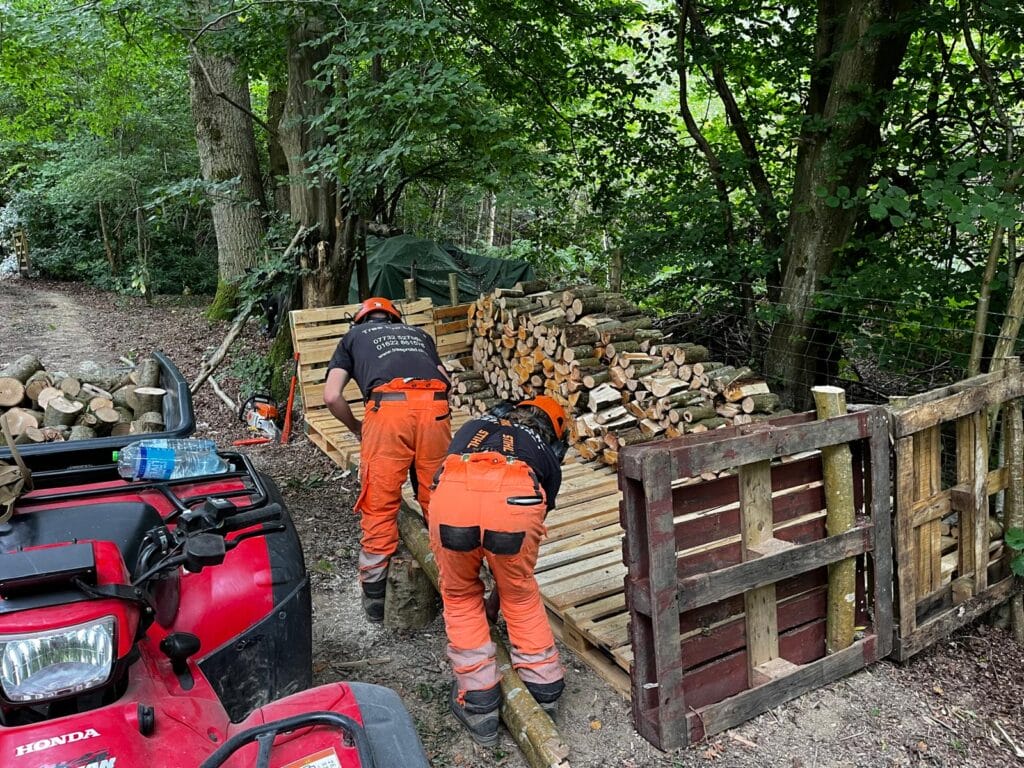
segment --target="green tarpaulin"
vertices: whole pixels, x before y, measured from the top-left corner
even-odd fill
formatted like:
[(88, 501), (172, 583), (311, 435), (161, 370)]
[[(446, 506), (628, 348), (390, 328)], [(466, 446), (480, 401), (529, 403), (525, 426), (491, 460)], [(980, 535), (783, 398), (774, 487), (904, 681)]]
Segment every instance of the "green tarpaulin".
[[(404, 280), (410, 278), (414, 263), (418, 298), (432, 298), (435, 305), (450, 305), (449, 274), (455, 272), (458, 276), (460, 304), (473, 301), (481, 294), (499, 287), (511, 288), (516, 282), (534, 279), (534, 270), (527, 262), (509, 261), (471, 254), (452, 246), (442, 247), (433, 241), (406, 234), (388, 238), (367, 237), (367, 255), (370, 295), (396, 299), (405, 298)], [(358, 301), (358, 279), (353, 276), (348, 299), (352, 304)]]

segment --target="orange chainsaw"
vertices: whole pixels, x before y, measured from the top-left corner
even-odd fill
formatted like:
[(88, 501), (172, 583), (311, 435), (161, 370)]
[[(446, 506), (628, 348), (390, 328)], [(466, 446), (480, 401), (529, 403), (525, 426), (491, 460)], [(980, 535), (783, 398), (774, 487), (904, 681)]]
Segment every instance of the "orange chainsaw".
[(239, 442), (239, 444), (254, 444), (258, 442), (279, 442), (281, 437), (281, 431), (277, 423), (280, 413), (277, 402), (270, 396), (266, 394), (253, 394), (241, 406), (239, 410), (239, 419), (246, 424), (247, 430), (254, 436), (249, 440)]

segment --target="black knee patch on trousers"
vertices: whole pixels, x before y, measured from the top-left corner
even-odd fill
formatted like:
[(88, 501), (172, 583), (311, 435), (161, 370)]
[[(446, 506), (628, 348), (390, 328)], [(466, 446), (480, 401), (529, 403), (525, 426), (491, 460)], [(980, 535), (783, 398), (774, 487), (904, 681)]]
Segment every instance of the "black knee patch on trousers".
[(548, 683), (540, 683), (524, 681), (524, 684), (538, 704), (551, 703), (557, 701), (564, 691), (564, 678), (554, 682)]
[(386, 579), (382, 579), (374, 582), (362, 582), (361, 584), (363, 593), (367, 598), (376, 599), (380, 599), (385, 597), (386, 589)]
[(440, 539), (443, 547), (452, 551), (465, 552), (471, 551), (479, 547), (481, 542), (480, 526), (452, 526), (440, 524)]
[(484, 532), (483, 541), (483, 546), (487, 551), (497, 555), (510, 555), (517, 554), (520, 550), (525, 536), (525, 532), (499, 532), (488, 530)]

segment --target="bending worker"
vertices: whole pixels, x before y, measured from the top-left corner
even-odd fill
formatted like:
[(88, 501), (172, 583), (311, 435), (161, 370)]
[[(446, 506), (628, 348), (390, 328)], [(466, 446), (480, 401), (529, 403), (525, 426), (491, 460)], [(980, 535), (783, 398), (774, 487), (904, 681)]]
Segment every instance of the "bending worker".
[[(387, 298), (369, 298), (360, 305), (349, 331), (342, 337), (330, 361), (323, 398), (331, 413), (351, 430), (361, 442), (360, 474), (361, 492), (353, 510), (361, 515), (362, 538), (358, 564), (364, 610), (370, 622), (382, 621), (388, 564), (398, 545), (397, 517), (401, 500), (401, 488), (411, 469), (418, 500), (426, 517), (432, 479), (444, 459), (451, 434), (448, 395), (450, 382), (431, 337), (422, 329), (403, 324), (400, 313)], [(366, 403), (364, 421), (357, 420), (342, 392), (351, 377), (355, 380)]]
[(534, 572), (546, 514), (553, 507), (561, 482), (561, 463), (567, 448), (567, 417), (561, 406), (551, 397), (541, 396), (523, 402), (499, 404), (487, 414), (465, 424), (454, 437), (434, 488), (429, 527), (432, 548), (439, 567), (449, 657), (455, 677), (451, 693), (451, 709), (479, 744), (492, 747), (498, 740), (500, 689), (495, 644), (491, 641), (480, 574), (482, 560), (488, 561), (510, 637), (512, 665), (539, 704), (552, 714), (564, 687), (563, 671)]

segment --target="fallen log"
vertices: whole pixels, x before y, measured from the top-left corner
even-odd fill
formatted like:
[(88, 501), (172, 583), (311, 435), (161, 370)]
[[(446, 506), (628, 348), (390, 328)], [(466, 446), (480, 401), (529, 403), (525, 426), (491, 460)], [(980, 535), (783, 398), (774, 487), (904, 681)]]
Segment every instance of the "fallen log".
[[(570, 768), (567, 759), (569, 751), (549, 715), (538, 705), (513, 668), (507, 647), (498, 632), (492, 626), (491, 635), (497, 649), (497, 662), (502, 675), (501, 686), (501, 718), (532, 768)], [(398, 517), (399, 530), (405, 544), (416, 558), (436, 588), (439, 575), (437, 564), (430, 546), (428, 533), (421, 518), (403, 505)]]
[(9, 378), (14, 378), (23, 384), (35, 373), (44, 367), (41, 362), (35, 355), (27, 354), (20, 357), (0, 370), (0, 377)]

